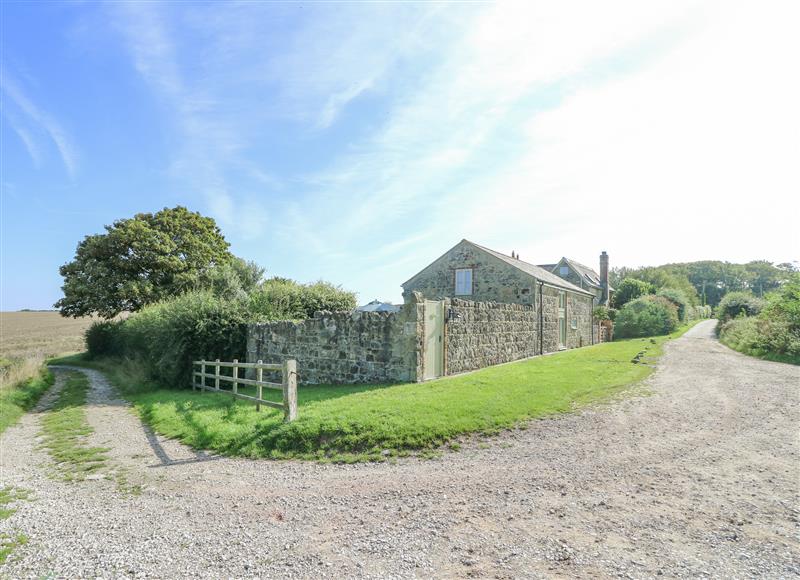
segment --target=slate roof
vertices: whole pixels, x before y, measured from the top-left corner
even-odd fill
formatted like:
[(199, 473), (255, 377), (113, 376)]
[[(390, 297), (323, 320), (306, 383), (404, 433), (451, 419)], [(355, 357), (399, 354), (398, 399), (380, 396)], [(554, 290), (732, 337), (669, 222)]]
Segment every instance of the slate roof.
[[(563, 261), (567, 262), (577, 273), (583, 277), (585, 281), (596, 288), (600, 288), (602, 287), (599, 274), (591, 268), (568, 258), (564, 257)], [(609, 287), (609, 290), (613, 291), (613, 288)]]
[(380, 300), (374, 300), (369, 303), (365, 305), (356, 308), (357, 311), (368, 312), (397, 312), (401, 310), (401, 306), (379, 301)]
[(534, 265), (479, 245), (468, 240), (464, 241), (484, 251), (510, 265), (532, 276), (548, 285), (557, 287), (576, 292), (593, 296), (593, 293), (579, 287), (565, 280), (540, 266)]

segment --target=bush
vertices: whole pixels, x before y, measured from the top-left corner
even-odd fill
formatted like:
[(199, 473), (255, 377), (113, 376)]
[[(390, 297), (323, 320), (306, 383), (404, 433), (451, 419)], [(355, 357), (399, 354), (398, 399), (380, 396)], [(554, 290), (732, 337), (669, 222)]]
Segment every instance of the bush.
[(728, 292), (722, 299), (718, 305), (716, 311), (716, 316), (722, 324), (732, 319), (742, 316), (754, 316), (760, 313), (764, 305), (762, 300), (746, 292)]
[(122, 321), (96, 321), (85, 332), (85, 340), (87, 349), (89, 356), (93, 358), (99, 356), (116, 356), (122, 354), (123, 346), (122, 341), (120, 336), (121, 332)]
[(615, 337), (622, 338), (642, 337), (669, 334), (677, 328), (679, 321), (677, 307), (668, 299), (658, 296), (644, 296), (627, 303), (617, 314), (614, 327)]
[(606, 320), (610, 320), (609, 309), (605, 306), (597, 306), (593, 311), (593, 319), (601, 321)]
[(612, 296), (612, 300), (613, 306), (617, 309), (622, 308), (625, 304), (642, 296), (652, 293), (653, 288), (649, 283), (633, 278), (625, 278), (617, 287)]
[(314, 312), (323, 310), (332, 311), (345, 311), (352, 310), (356, 305), (355, 294), (332, 284), (320, 281), (312, 284), (300, 284), (292, 280), (281, 278), (273, 278), (264, 282), (259, 289), (250, 294), (249, 301), (249, 310), (263, 318), (274, 320), (283, 319), (304, 319), (313, 317)]
[(230, 361), (235, 358), (244, 361), (246, 352), (247, 323), (254, 321), (243, 300), (228, 300), (217, 297), (208, 291), (194, 291), (146, 307), (126, 320), (121, 327), (120, 337), (123, 345), (122, 351), (125, 356), (141, 361), (150, 376), (166, 386), (188, 387), (191, 383), (192, 361), (201, 359)]
[(685, 322), (689, 320), (692, 313), (690, 302), (685, 293), (680, 290), (669, 288), (663, 288), (658, 291), (656, 295), (665, 298), (674, 304), (677, 308), (679, 320)]

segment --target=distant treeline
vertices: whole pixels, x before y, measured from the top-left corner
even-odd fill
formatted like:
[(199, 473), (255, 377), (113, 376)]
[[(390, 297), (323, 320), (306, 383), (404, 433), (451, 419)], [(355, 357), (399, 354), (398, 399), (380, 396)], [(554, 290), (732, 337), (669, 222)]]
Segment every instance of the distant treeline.
[(667, 288), (681, 290), (693, 304), (716, 306), (726, 293), (737, 291), (746, 291), (760, 297), (779, 288), (797, 269), (792, 263), (774, 264), (764, 259), (743, 264), (736, 264), (719, 261), (704, 261), (669, 264), (653, 267), (632, 268), (622, 267), (612, 269), (610, 273), (610, 284), (614, 287), (619, 286), (625, 278), (632, 278), (649, 283), (656, 289)]

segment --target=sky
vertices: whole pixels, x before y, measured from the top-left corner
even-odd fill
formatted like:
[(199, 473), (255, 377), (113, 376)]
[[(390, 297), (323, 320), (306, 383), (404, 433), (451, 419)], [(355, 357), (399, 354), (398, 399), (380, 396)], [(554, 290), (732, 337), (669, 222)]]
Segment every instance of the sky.
[(1, 310), (50, 308), (61, 296), (59, 266), (72, 259), (78, 241), (119, 219), (180, 204), (215, 219), (236, 255), (267, 267), (267, 273), (307, 282), (324, 279), (357, 292), (361, 303), (376, 299), (401, 302), (400, 284), (464, 238), (533, 263), (555, 263), (562, 255), (597, 268), (599, 252), (608, 251), (612, 266), (637, 266), (706, 259), (783, 262), (800, 260), (800, 77), (798, 71), (800, 4), (793, 1), (612, 2), (603, 2), (105, 2), (1, 2), (0, 47)]

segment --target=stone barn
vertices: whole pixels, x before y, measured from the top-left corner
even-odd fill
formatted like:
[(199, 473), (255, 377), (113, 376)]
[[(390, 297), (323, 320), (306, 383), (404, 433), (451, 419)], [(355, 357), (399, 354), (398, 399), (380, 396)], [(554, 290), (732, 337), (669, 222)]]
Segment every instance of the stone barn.
[(403, 284), (405, 305), (395, 311), (318, 312), (312, 319), (296, 322), (282, 321), (251, 325), (248, 337), (248, 361), (279, 362), (286, 358), (297, 358), (299, 381), (306, 384), (412, 381), (421, 381), (468, 371), (564, 349), (581, 347), (595, 342), (592, 312), (597, 300), (593, 291), (579, 287), (545, 269), (468, 241), (463, 240)]

